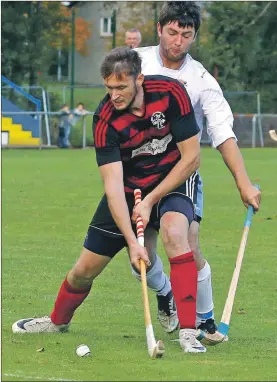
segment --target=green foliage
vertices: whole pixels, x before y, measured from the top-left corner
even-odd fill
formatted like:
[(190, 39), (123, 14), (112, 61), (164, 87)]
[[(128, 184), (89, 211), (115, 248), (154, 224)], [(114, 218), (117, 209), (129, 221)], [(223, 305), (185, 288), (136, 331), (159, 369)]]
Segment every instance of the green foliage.
[(60, 11), (60, 2), (51, 2), (47, 3), (30, 1), (28, 2), (16, 2), (8, 1), (1, 3), (2, 19), (2, 34), (1, 38), (2, 46), (2, 70), (3, 74), (16, 83), (21, 84), (24, 80), (28, 80), (30, 85), (35, 85), (39, 75), (44, 75), (47, 71), (53, 59), (53, 49), (52, 44), (59, 30), (59, 23), (64, 22), (64, 17)]
[(45, 89), (48, 94), (49, 99), (49, 103), (50, 111), (53, 112), (59, 111), (63, 103), (62, 95), (61, 92), (55, 91), (48, 91), (48, 88), (47, 85)]
[[(225, 90), (232, 91), (255, 90), (259, 91), (262, 96), (262, 112), (266, 112), (277, 113), (277, 35), (275, 21), (277, 10), (277, 3), (273, 2), (209, 2), (206, 7), (207, 17), (204, 23), (208, 37), (203, 39), (200, 51), (201, 56), (207, 67), (213, 72), (215, 65), (217, 66), (219, 71), (218, 80)], [(201, 38), (203, 34), (202, 28), (200, 34)]]
[[(83, 143), (83, 126), (84, 120), (82, 117), (74, 127), (73, 125), (71, 132), (70, 141), (73, 147), (82, 147)], [(86, 135), (86, 146), (92, 146), (94, 142), (93, 138), (92, 127), (92, 119), (93, 119), (92, 115), (90, 115), (85, 117)]]
[[(81, 148), (83, 145), (83, 126), (84, 120), (82, 117), (75, 125), (71, 127), (71, 130), (69, 139), (72, 147), (77, 148)], [(59, 116), (49, 116), (50, 126), (50, 136), (52, 145), (57, 145), (58, 141), (59, 129)], [(94, 143), (92, 129), (92, 119), (94, 118), (90, 115), (85, 117), (86, 137), (86, 143), (85, 141), (86, 146), (93, 146)], [(42, 133), (44, 145), (47, 141), (45, 124), (43, 122), (43, 128)]]

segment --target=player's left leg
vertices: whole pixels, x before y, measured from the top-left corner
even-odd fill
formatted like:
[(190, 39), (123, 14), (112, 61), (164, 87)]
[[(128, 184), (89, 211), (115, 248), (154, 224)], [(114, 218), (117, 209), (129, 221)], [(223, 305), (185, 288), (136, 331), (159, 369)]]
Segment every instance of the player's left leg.
[[(147, 284), (150, 289), (156, 292), (156, 294), (158, 305), (158, 312), (157, 317), (165, 332), (170, 333), (177, 329), (179, 324), (176, 308), (171, 288), (171, 285), (168, 277), (163, 270), (163, 264), (159, 256), (157, 256), (157, 240), (158, 234), (157, 230), (150, 226), (148, 226), (145, 231), (145, 246), (147, 250), (151, 265), (147, 270), (146, 277), (147, 275)], [(140, 274), (132, 267), (132, 274), (139, 280), (141, 280)]]
[(217, 330), (217, 327), (214, 318), (214, 313), (213, 308), (214, 308), (212, 288), (211, 273), (211, 268), (208, 262), (204, 258), (201, 252), (199, 245), (199, 231), (200, 225), (198, 221), (194, 220), (190, 226), (189, 231), (189, 244), (194, 256), (198, 272), (198, 281), (197, 302), (197, 306), (196, 327), (208, 332), (212, 334)]
[(188, 240), (188, 234), (189, 226), (193, 220), (194, 214), (194, 210), (192, 200), (187, 196), (181, 193), (182, 189), (178, 192), (174, 192), (163, 198), (159, 204), (160, 227), (163, 244), (170, 263), (170, 277), (173, 293), (177, 308), (177, 312), (180, 324), (180, 331), (179, 333), (180, 345), (185, 352), (201, 353), (206, 351), (205, 347), (196, 339), (196, 308), (197, 286), (197, 270), (195, 261)]
[(199, 245), (199, 233), (200, 225), (203, 215), (203, 208), (204, 204), (203, 199), (203, 182), (199, 173), (198, 176), (195, 180), (195, 184), (193, 201), (195, 206), (195, 215), (194, 220), (190, 226), (189, 231), (189, 244), (193, 252), (196, 263), (198, 274), (197, 308), (196, 327), (199, 327), (203, 330), (213, 334), (217, 329), (214, 318), (213, 307), (214, 309), (211, 277), (211, 268), (209, 264), (202, 254)]

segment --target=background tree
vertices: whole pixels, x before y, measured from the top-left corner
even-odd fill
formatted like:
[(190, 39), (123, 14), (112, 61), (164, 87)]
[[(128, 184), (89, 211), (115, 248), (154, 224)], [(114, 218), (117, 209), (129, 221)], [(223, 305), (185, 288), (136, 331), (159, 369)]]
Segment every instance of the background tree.
[[(69, 12), (62, 6), (60, 2), (13, 2), (10, 1), (1, 3), (2, 15), (2, 34), (1, 38), (2, 46), (2, 73), (16, 83), (28, 82), (30, 86), (37, 84), (39, 73), (46, 74), (53, 60), (53, 49), (60, 48), (68, 49), (71, 44), (71, 18)], [(76, 50), (83, 54), (86, 54), (86, 42), (90, 35), (89, 24), (80, 18), (76, 18)]]
[(275, 16), (277, 12), (277, 3), (273, 2), (210, 2), (205, 5), (208, 16), (206, 21), (207, 25), (206, 34), (205, 38), (203, 28), (200, 31), (200, 57), (208, 69), (213, 73), (215, 68), (218, 67), (218, 80), (225, 90), (233, 91), (256, 90), (260, 92), (262, 96), (262, 112), (277, 113), (277, 33), (275, 23)]
[[(71, 24), (71, 12), (72, 11), (61, 5), (60, 6), (60, 18), (56, 22), (55, 28), (54, 30), (55, 36), (52, 35), (52, 41), (51, 45), (57, 48), (70, 48), (72, 43)], [(75, 47), (78, 52), (83, 55), (87, 55), (87, 41), (91, 35), (91, 23), (87, 22), (87, 21), (80, 17), (75, 17)], [(50, 3), (46, 3), (48, 8)]]

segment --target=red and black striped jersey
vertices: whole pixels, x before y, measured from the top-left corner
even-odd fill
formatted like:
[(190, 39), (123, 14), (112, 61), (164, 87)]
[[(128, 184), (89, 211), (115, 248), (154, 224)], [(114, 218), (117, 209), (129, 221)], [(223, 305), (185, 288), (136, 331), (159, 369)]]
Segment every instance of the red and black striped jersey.
[(144, 91), (145, 113), (142, 117), (135, 116), (127, 109), (123, 111), (116, 110), (110, 100), (110, 96), (106, 95), (98, 107), (93, 118), (93, 125), (94, 141), (98, 166), (118, 161), (122, 161), (124, 177), (125, 192), (132, 192), (137, 187), (148, 193), (164, 179), (180, 159), (180, 154), (177, 143), (196, 135), (199, 131), (189, 97), (184, 87), (176, 80), (164, 76), (156, 75), (154, 76), (145, 76), (143, 87)]

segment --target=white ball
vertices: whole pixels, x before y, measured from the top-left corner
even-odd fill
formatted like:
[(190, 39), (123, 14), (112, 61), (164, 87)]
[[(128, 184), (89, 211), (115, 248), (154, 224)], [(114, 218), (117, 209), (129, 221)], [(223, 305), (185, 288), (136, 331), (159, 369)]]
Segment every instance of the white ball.
[(91, 354), (90, 350), (88, 346), (84, 344), (81, 344), (77, 347), (76, 352), (76, 353), (79, 357), (90, 356)]

